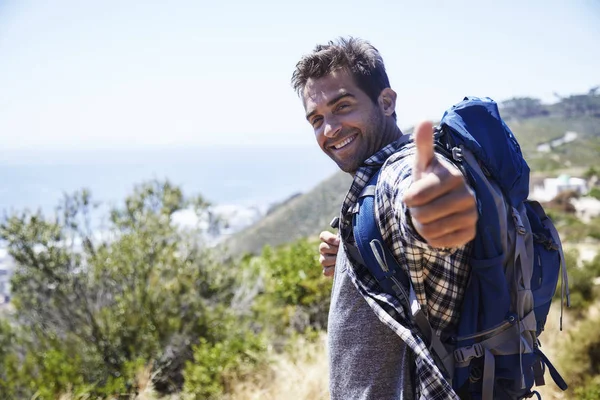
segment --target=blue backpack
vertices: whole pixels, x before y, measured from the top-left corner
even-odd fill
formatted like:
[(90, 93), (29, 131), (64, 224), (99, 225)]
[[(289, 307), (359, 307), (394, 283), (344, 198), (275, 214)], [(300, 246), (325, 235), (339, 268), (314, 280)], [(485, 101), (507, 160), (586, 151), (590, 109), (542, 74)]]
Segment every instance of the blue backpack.
[(353, 220), (353, 230), (357, 249), (364, 263), (386, 292), (400, 297), (440, 369), (462, 399), (520, 399), (539, 394), (531, 389), (544, 384), (544, 373), (547, 368), (556, 384), (563, 390), (567, 389), (566, 383), (541, 351), (538, 338), (544, 329), (551, 302), (561, 276), (561, 330), (563, 297), (569, 306), (568, 281), (564, 256), (557, 231), (539, 203), (527, 200), (529, 189), (529, 168), (522, 156), (520, 147), (511, 131), (501, 119), (496, 103), (488, 98), (468, 97), (445, 112), (435, 135), (436, 150), (445, 155), (461, 169), (477, 196), (479, 215), (470, 264), (471, 273), (461, 310), (459, 323), (455, 334), (443, 339), (434, 334), (417, 300), (406, 270), (400, 267), (389, 249), (385, 246), (374, 214), (374, 194), (379, 172), (372, 178), (359, 198), (359, 206)]

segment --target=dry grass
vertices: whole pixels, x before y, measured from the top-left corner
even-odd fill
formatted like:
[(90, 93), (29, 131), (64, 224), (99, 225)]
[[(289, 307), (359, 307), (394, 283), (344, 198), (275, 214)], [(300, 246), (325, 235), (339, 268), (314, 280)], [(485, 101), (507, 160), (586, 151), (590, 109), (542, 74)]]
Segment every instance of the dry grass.
[(328, 382), (329, 373), (326, 349), (326, 337), (323, 333), (319, 340), (312, 342), (301, 339), (294, 343), (290, 351), (285, 354), (275, 355), (269, 366), (251, 379), (238, 382), (232, 387), (231, 394), (225, 398), (229, 400), (324, 400), (329, 399)]
[[(561, 332), (559, 328), (560, 304), (556, 303), (553, 304), (548, 316), (545, 332), (539, 337), (542, 344), (542, 350), (551, 361), (569, 384), (567, 376), (569, 372), (557, 365), (561, 357), (561, 352), (566, 346), (565, 345), (572, 339), (569, 333), (577, 331), (582, 321), (594, 318), (599, 318), (600, 314), (600, 303), (598, 301), (587, 310), (585, 318), (577, 320), (569, 313), (565, 313), (563, 319), (563, 331)], [(574, 399), (573, 388), (572, 384), (566, 392), (561, 391), (554, 383), (547, 370), (545, 377), (546, 385), (535, 389), (541, 394), (544, 400), (555, 400)]]
[[(541, 349), (557, 368), (561, 372), (560, 367), (555, 364), (558, 356), (558, 348), (563, 341), (568, 340), (568, 331), (575, 328), (574, 322), (569, 314), (565, 313), (563, 317), (563, 331), (560, 331), (560, 303), (554, 303), (551, 308), (546, 323), (545, 330), (540, 337), (540, 340), (542, 345)], [(546, 371), (545, 377), (546, 385), (534, 389), (539, 392), (544, 400), (551, 400), (566, 399), (570, 397), (565, 397), (565, 393), (560, 390), (554, 383), (548, 371)]]
[[(240, 382), (234, 387), (234, 391), (226, 400), (288, 400), (329, 399), (328, 388), (328, 364), (326, 350), (326, 336), (318, 343), (310, 343), (303, 341), (298, 342), (290, 354), (279, 355), (275, 357), (275, 361), (267, 371), (263, 371), (251, 381)], [(548, 316), (545, 331), (541, 337), (543, 351), (554, 364), (564, 377), (568, 376), (568, 371), (564, 371), (557, 365), (561, 349), (570, 338), (569, 332), (579, 329), (580, 321), (576, 321), (570, 313), (565, 313), (563, 317), (563, 331), (559, 330), (560, 316), (560, 303), (554, 303)], [(545, 372), (546, 385), (535, 389), (541, 394), (544, 400), (561, 400), (574, 398), (572, 390), (563, 393), (554, 383), (549, 372)], [(597, 303), (588, 310), (587, 318), (597, 318), (600, 313), (600, 303)]]
[(136, 379), (136, 383), (140, 393), (132, 399), (139, 400), (154, 400), (158, 398), (157, 394), (154, 389), (152, 383), (152, 369), (150, 365), (145, 368), (137, 372)]

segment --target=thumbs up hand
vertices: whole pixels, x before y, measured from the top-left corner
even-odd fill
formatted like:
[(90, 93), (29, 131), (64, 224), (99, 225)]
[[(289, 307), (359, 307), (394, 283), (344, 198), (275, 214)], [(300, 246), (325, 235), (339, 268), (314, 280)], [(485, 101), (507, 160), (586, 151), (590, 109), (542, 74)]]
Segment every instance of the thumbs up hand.
[(413, 181), (410, 187), (405, 193), (403, 199), (410, 212), (414, 228), (429, 245), (436, 248), (446, 248), (459, 247), (465, 245), (475, 237), (477, 220), (478, 216), (475, 197), (459, 169), (442, 159), (436, 157), (434, 150), (433, 129), (431, 122), (423, 122), (417, 126), (414, 134), (415, 148), (415, 157), (412, 174)]

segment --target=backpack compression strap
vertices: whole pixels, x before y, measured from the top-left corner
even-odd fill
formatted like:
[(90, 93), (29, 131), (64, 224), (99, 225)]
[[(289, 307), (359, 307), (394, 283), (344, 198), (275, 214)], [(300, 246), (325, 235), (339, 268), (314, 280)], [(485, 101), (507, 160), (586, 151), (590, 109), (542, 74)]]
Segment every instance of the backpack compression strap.
[(570, 294), (568, 281), (568, 277), (564, 253), (559, 235), (553, 223), (550, 221), (541, 205), (536, 201), (528, 201), (528, 203), (541, 220), (543, 225), (550, 233), (555, 244), (557, 244), (561, 262), (561, 296), (560, 300), (561, 304), (560, 317), (560, 329), (562, 332), (563, 322), (563, 309), (565, 302), (565, 296), (566, 298), (566, 303), (567, 307), (570, 307)]

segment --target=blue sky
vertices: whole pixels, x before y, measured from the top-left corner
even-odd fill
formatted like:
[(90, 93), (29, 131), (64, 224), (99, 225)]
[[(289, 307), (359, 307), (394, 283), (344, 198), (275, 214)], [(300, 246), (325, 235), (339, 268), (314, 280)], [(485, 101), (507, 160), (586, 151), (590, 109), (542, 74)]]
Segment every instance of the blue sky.
[(0, 152), (15, 149), (54, 150), (58, 149), (133, 148), (164, 146), (253, 145), (265, 146), (312, 145), (314, 140), (300, 102), (288, 83), (296, 61), (317, 44), (344, 34), (368, 38), (383, 54), (393, 88), (399, 93), (397, 109), (400, 127), (409, 127), (420, 120), (440, 117), (443, 110), (466, 95), (488, 96), (500, 101), (515, 96), (531, 96), (553, 102), (555, 92), (564, 95), (585, 92), (600, 82), (600, 4), (595, 0), (554, 1), (361, 1), (139, 1), (70, 1), (0, 0)]

